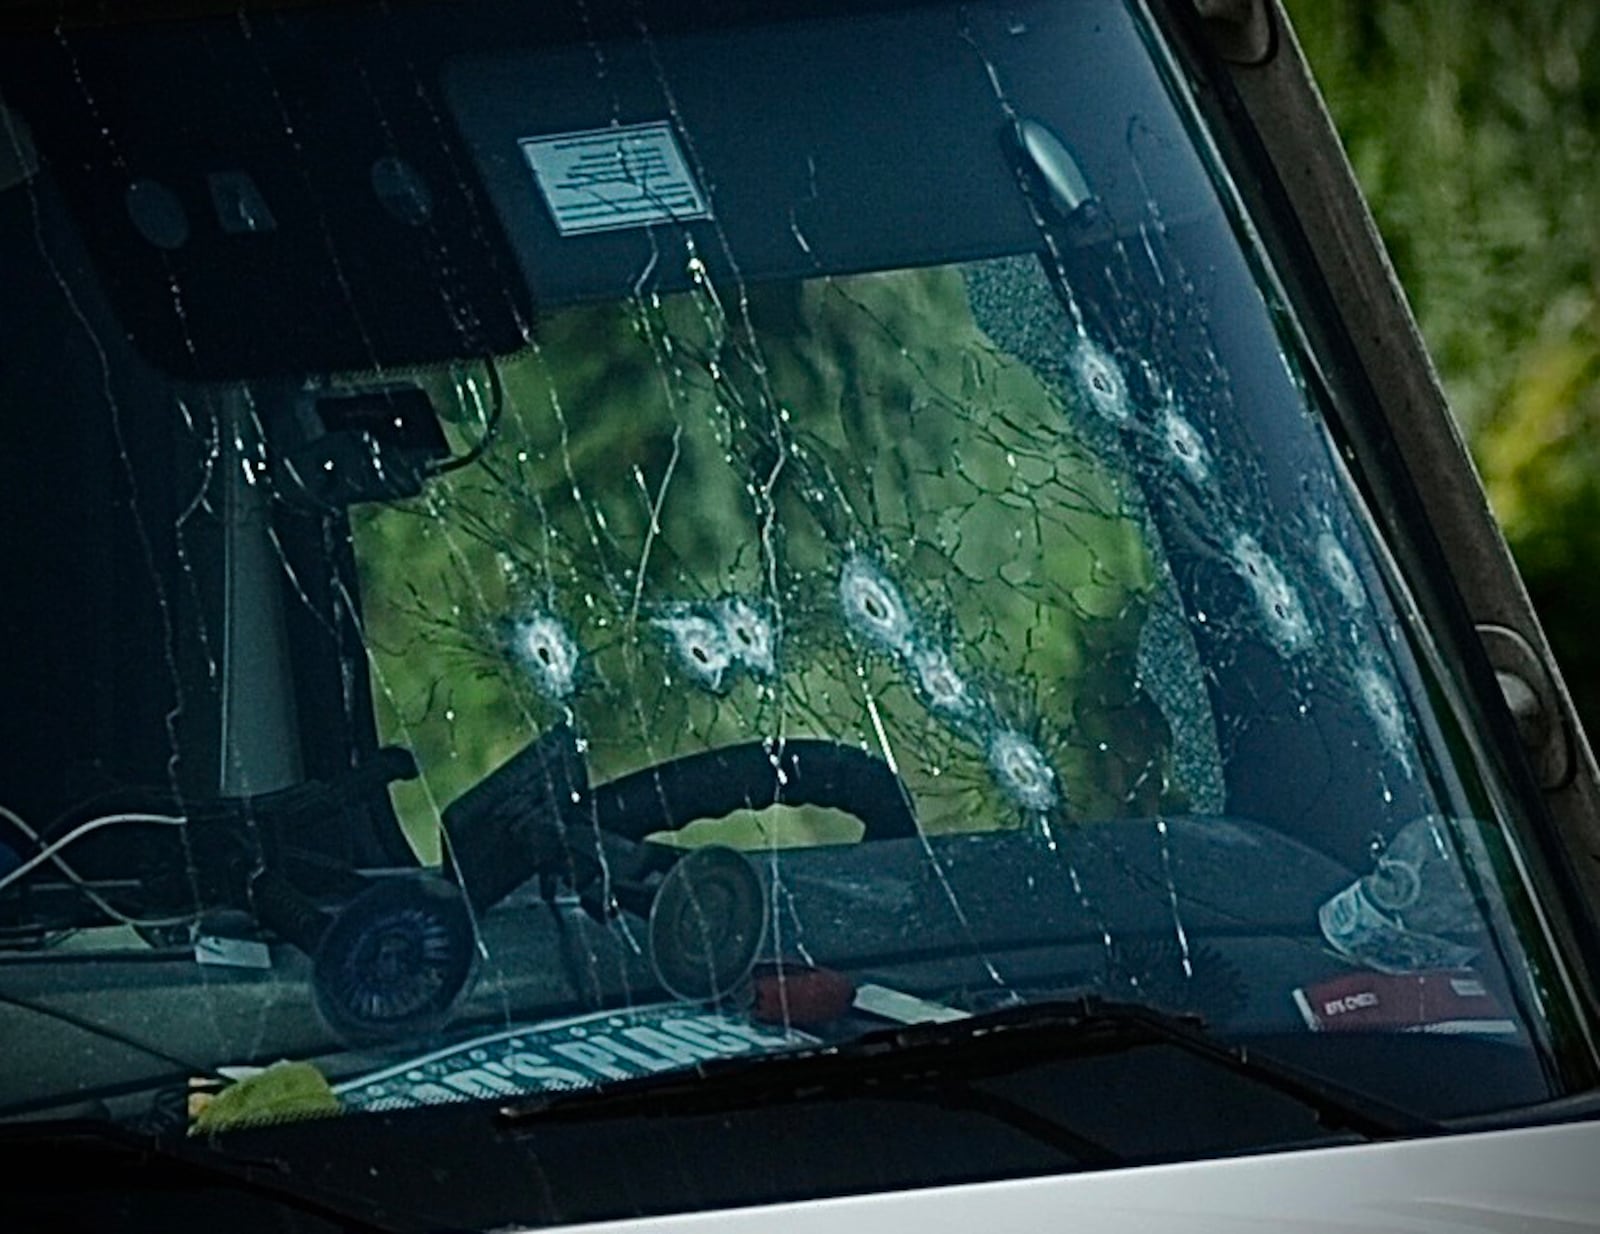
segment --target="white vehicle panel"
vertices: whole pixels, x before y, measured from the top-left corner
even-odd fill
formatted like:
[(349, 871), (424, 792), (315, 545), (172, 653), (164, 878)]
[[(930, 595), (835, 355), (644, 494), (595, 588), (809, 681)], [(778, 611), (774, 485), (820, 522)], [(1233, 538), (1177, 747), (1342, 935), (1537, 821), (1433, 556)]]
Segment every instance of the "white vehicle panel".
[(1147, 1167), (587, 1225), (583, 1234), (863, 1234), (1055, 1234), (1241, 1234), (1272, 1229), (1347, 1234), (1454, 1234), (1458, 1232), (1553, 1234), (1600, 1229), (1600, 1123), (1590, 1122)]

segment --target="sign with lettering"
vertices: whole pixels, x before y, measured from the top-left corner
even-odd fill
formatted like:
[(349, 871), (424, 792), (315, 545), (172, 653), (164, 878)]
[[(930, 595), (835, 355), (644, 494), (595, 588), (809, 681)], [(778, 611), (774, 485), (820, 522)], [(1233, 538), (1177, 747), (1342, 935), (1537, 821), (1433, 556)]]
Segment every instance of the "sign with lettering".
[(754, 1023), (750, 1019), (676, 1003), (624, 1011), (605, 1012), (503, 1031), (483, 1036), (333, 1086), (346, 1110), (365, 1111), (403, 1109), (464, 1100), (509, 1098), (557, 1090), (579, 1089), (691, 1066), (711, 1060), (816, 1045), (816, 1039), (804, 1033)]
[(1401, 974), (1367, 972), (1342, 974), (1293, 991), (1292, 996), (1308, 1028), (1316, 1032), (1391, 1032), (1466, 1033), (1489, 1035), (1514, 1035), (1518, 1028), (1480, 977), (1469, 970), (1446, 970)]
[(711, 218), (708, 202), (695, 178), (670, 125), (664, 121), (523, 139), (520, 143), (557, 228), (562, 236)]

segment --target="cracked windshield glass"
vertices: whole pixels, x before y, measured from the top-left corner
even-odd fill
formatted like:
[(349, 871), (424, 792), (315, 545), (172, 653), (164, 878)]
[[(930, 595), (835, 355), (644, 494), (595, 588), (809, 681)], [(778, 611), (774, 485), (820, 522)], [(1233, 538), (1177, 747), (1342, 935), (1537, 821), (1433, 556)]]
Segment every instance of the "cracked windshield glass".
[(1432, 1117), (1505, 1107), (1562, 1092), (1573, 1020), (1504, 792), (1488, 774), (1341, 442), (1361, 395), (1331, 391), (1200, 123), (1183, 66), (1139, 5), (1061, 2), (960, 6), (553, 6), (535, 22), (518, 5), (265, 6), (113, 26), (53, 11), (0, 40), (0, 393), (7, 591), (0, 826), (0, 1116), (83, 1115), (165, 1130), (573, 1092), (738, 1058), (835, 1047), (883, 1028), (1132, 1004)]

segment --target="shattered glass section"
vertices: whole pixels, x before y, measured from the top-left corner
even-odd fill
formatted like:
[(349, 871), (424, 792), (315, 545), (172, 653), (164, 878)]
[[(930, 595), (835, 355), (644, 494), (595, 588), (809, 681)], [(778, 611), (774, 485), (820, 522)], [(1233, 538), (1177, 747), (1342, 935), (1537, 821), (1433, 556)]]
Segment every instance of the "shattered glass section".
[[(290, 1058), (307, 1057), (410, 1103), (578, 1087), (865, 1032), (898, 1015), (942, 1021), (1092, 993), (1200, 1015), (1220, 1033), (1313, 1031), (1296, 1007), (1361, 949), (1329, 947), (1326, 904), (1354, 904), (1418, 815), (1470, 876), (1454, 951), (1512, 1030), (1537, 1039), (1549, 986), (1518, 950), (1542, 937), (1505, 908), (1521, 887), (1488, 804), (1411, 601), (1336, 438), (1338, 402), (1303, 345), (1152, 36), (1124, 4), (895, 5), (768, 26), (588, 2), (544, 11), (488, 1), (342, 11), (297, 8), (162, 25), (130, 59), (116, 30), (48, 29), (21, 51), (0, 42), (0, 263), (18, 290), (0, 309), (0, 402), (40, 414), (8, 414), (0, 493), (17, 560), (15, 665), (5, 684), (15, 769), (0, 798), (0, 1029), (28, 1034), (7, 1099), (29, 1104)], [(240, 167), (190, 167), (249, 133)], [(654, 199), (664, 167), (694, 209)]]
[(1174, 765), (1181, 782), (1189, 787), (1192, 809), (1203, 814), (1221, 814), (1225, 800), (1225, 786), (1213, 713), (1208, 705), (1201, 671), (1186, 624), (1174, 609), (1157, 606), (1142, 627), (1138, 653), (1141, 685), (1149, 692), (1171, 727)]
[[(545, 320), (536, 352), (502, 368), (510, 409), (493, 457), (476, 473), (435, 485), (417, 508), (376, 510), (358, 523), (358, 545), (389, 725), (403, 723), (433, 781), (427, 797), (445, 801), (545, 726), (571, 713), (600, 779), (732, 741), (820, 735), (848, 741), (888, 759), (905, 781), (928, 832), (1012, 827), (1043, 813), (1079, 821), (1156, 810), (1175, 781), (1167, 720), (1138, 680), (1140, 633), (1157, 594), (1148, 528), (1119, 478), (1079, 438), (1080, 413), (981, 329), (969, 300), (993, 275), (982, 264), (751, 287), (732, 322), (714, 289), (559, 311)], [(427, 846), (428, 806), (411, 804), (412, 832)]]
[[(1117, 496), (1137, 513), (1156, 577), (1167, 577), (1140, 628), (1138, 648), (1138, 687), (1161, 711), (1171, 731), (1173, 768), (1187, 792), (1191, 809), (1220, 813), (1225, 803), (1222, 758), (1198, 649), (1183, 605), (1173, 591), (1159, 530), (1154, 526), (1121, 439), (1111, 426), (1127, 423), (1129, 415), (1104, 415), (1108, 394), (1119, 408), (1128, 398), (1126, 378), (1103, 351), (1084, 338), (1075, 351), (1063, 349), (1062, 341), (1082, 332), (1050, 285), (1046, 264), (1020, 256), (975, 267), (967, 276), (975, 318), (998, 344), (1030, 366), (1066, 402), (1076, 390), (1100, 417), (1078, 417), (1074, 426), (1099, 457), (1114, 460), (1124, 479)], [(1185, 421), (1179, 467), (1192, 478), (1206, 463), (1205, 448)], [(1170, 442), (1174, 437), (1169, 422), (1161, 430)]]

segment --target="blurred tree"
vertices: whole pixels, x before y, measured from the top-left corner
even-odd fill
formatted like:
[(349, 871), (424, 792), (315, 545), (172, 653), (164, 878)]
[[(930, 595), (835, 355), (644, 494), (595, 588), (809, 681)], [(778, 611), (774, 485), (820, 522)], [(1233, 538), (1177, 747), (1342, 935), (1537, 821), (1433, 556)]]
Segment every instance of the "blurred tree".
[(1600, 735), (1600, 644), (1591, 629), (1600, 605), (1600, 355), (1600, 20), (1600, 4), (1585, 0), (1287, 0), (1289, 10), (1470, 443), (1489, 493), (1591, 734)]

